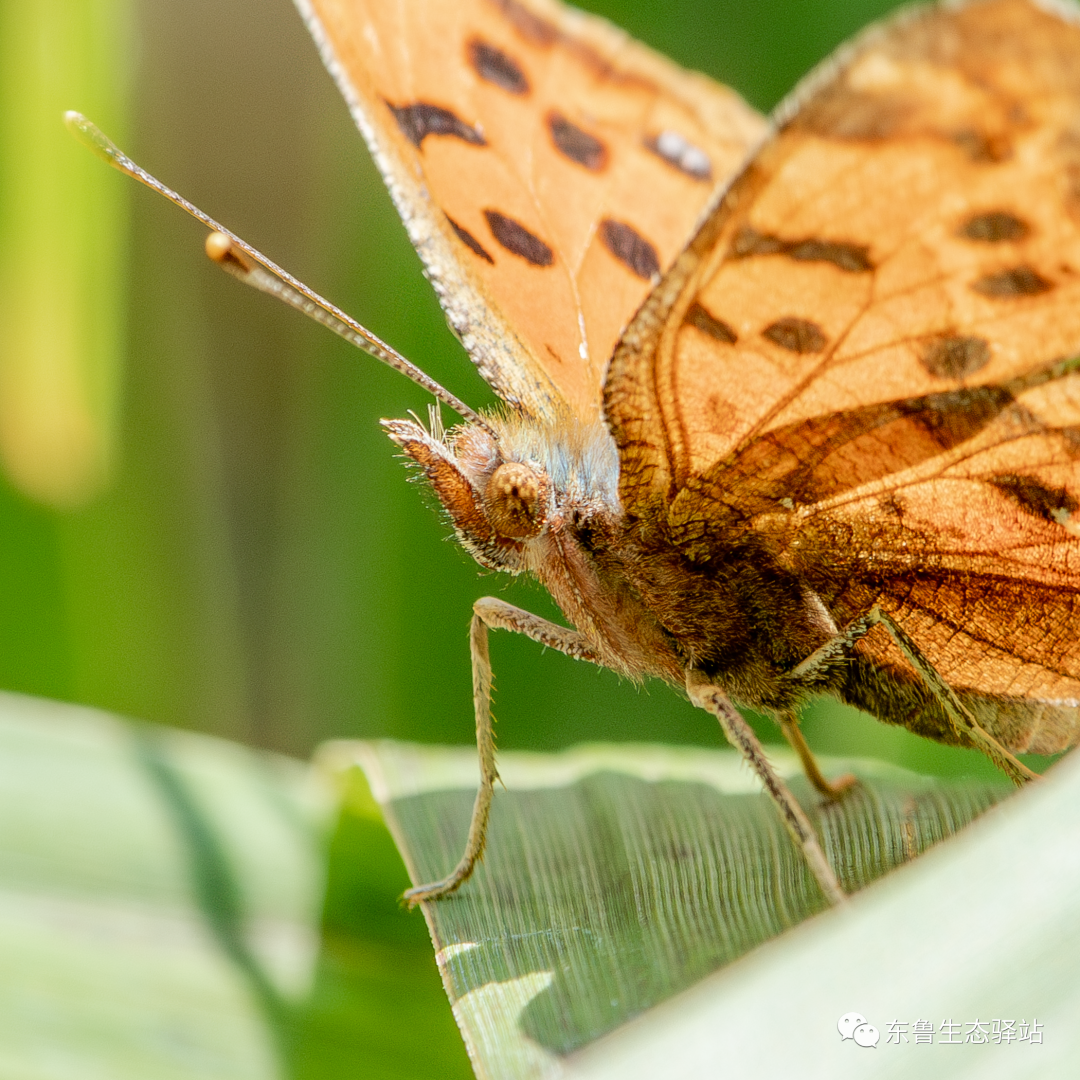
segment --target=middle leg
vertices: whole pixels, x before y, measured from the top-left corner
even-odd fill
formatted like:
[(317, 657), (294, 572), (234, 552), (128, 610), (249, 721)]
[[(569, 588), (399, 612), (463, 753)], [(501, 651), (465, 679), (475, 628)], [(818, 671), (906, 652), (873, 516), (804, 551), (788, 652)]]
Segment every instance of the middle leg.
[(846, 897), (804, 811), (767, 759), (763, 749), (753, 730), (731, 702), (721, 688), (712, 683), (703, 673), (691, 669), (687, 674), (686, 687), (692, 703), (717, 717), (728, 740), (743, 756), (757, 774), (767, 793), (778, 809), (785, 826), (800, 850), (828, 901), (834, 905), (842, 904)]

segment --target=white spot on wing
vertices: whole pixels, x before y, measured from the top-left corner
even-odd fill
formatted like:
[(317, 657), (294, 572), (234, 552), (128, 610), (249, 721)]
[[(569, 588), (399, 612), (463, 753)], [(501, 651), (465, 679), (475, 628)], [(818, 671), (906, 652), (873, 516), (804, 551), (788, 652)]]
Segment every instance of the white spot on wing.
[(646, 146), (665, 161), (681, 171), (697, 179), (705, 180), (711, 178), (711, 163), (707, 154), (676, 131), (667, 129), (650, 139), (646, 140)]

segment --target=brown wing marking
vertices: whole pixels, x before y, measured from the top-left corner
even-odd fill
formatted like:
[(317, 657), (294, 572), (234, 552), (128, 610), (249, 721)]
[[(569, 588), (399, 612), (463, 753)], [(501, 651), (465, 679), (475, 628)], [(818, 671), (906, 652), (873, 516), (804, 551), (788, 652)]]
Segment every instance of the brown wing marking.
[[(1011, 465), (998, 468), (1001, 476), (1010, 475), (1007, 468), (1049, 468), (1045, 450), (1053, 444), (1058, 459), (1070, 463), (1080, 457), (1080, 356), (1000, 384), (969, 387), (820, 416), (776, 428), (750, 440), (703, 475), (691, 477), (674, 502), (668, 519), (672, 537), (680, 544), (705, 536), (711, 519), (748, 521), (755, 516), (833, 500), (844, 494), (871, 487), (880, 498), (913, 478), (909, 473), (926, 465), (934, 476), (943, 476), (992, 449), (1009, 445)], [(1049, 408), (1055, 420), (1040, 418)]]
[[(599, 410), (603, 372), (619, 333), (649, 291), (653, 267), (667, 267), (685, 243), (712, 192), (711, 183), (729, 177), (764, 131), (764, 121), (729, 90), (678, 68), (601, 20), (574, 12), (551, 0), (401, 0), (298, 0), (301, 8), (375, 158), (452, 325), (484, 377), (505, 400), (537, 416), (553, 417), (568, 410), (592, 420)], [(614, 258), (600, 231), (603, 220), (623, 224), (640, 242), (618, 246)]]
[[(1074, 515), (1080, 504), (1080, 430), (1073, 428), (1029, 432), (937, 463), (938, 473), (898, 483), (879, 496), (848, 496), (791, 513), (786, 521), (759, 519), (760, 531), (777, 545), (780, 560), (818, 593), (840, 626), (879, 603), (899, 619), (940, 673), (955, 687), (986, 696), (981, 705), (991, 729), (1016, 751), (1057, 752), (1080, 733), (1080, 534)], [(895, 673), (908, 671), (905, 661), (885, 635), (871, 635), (862, 651)], [(1045, 703), (1046, 708), (1024, 710), (1024, 701)]]

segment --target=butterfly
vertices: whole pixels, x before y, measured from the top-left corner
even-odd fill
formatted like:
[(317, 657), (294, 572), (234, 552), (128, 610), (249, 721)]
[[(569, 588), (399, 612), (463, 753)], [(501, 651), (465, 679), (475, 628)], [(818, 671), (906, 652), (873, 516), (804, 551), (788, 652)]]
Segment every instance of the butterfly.
[[(465, 423), (383, 421), (388, 434), (431, 486), (465, 548), (486, 568), (539, 578), (571, 624), (560, 626), (490, 596), (475, 603), (470, 635), (481, 779), (464, 856), (443, 880), (410, 889), (409, 902), (439, 899), (463, 885), (481, 856), (497, 773), (490, 715), (489, 630), (506, 629), (634, 679), (663, 678), (712, 715), (757, 773), (829, 901), (844, 895), (803, 810), (776, 773), (733, 699), (775, 717), (822, 794), (839, 798), (851, 780), (825, 778), (797, 728), (800, 703), (823, 692), (933, 740), (981, 749), (1019, 784), (1033, 776), (1014, 755), (1063, 751), (1080, 732), (1080, 22), (1075, 8), (1015, 0), (971, 0), (911, 10), (865, 32), (809, 77), (767, 123), (729, 90), (678, 68), (603, 22), (545, 0), (297, 0), (375, 158), (455, 332), (505, 406), (481, 415), (427, 380)], [(241, 278), (291, 300), (422, 382), (422, 374), (229, 233), (214, 232), (211, 253)]]

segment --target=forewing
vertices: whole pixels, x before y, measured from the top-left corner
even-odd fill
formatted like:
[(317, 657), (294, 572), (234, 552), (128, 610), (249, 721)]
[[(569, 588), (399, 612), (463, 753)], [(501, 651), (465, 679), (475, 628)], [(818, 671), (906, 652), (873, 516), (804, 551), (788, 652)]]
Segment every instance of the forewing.
[(547, 0), (404, 0), (297, 0), (375, 158), (453, 327), (483, 375), (501, 397), (539, 417), (569, 410), (586, 420), (598, 416), (604, 372), (617, 338), (659, 274), (682, 249), (715, 188), (733, 173), (765, 130), (765, 121), (731, 91), (673, 65), (610, 25)]
[(760, 435), (811, 419), (959, 388), (1004, 382), (1077, 350), (1080, 331), (1080, 26), (1023, 0), (992, 1), (918, 11), (869, 32), (812, 79), (776, 136), (742, 174), (634, 320), (617, 350), (606, 386), (606, 409), (623, 457), (622, 493), (629, 508), (659, 492), (668, 497)]

